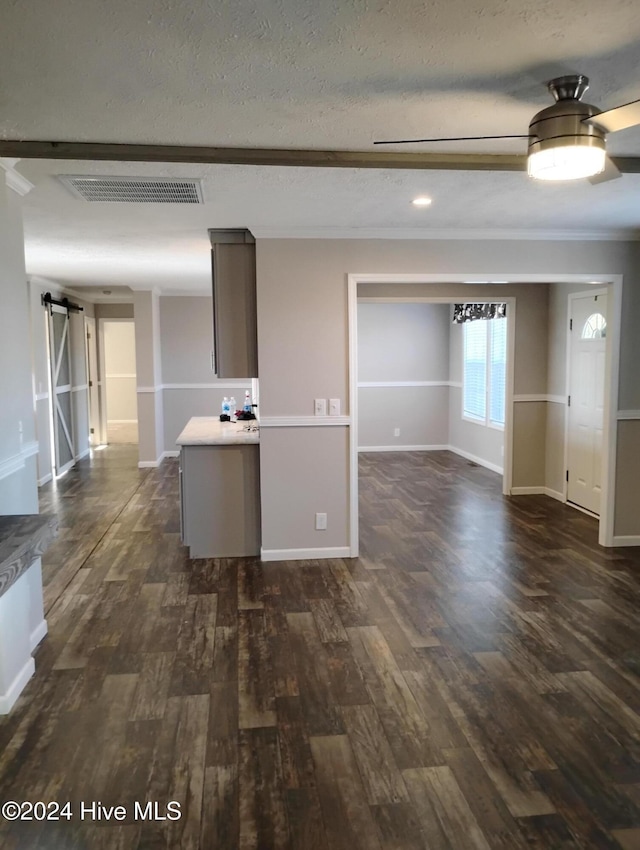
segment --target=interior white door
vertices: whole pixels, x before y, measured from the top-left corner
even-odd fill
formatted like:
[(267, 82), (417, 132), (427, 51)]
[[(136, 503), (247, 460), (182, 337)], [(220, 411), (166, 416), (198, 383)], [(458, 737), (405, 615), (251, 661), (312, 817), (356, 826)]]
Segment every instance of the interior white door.
[(71, 383), (71, 369), (69, 335), (70, 322), (67, 310), (56, 305), (49, 305), (49, 334), (52, 399), (52, 412), (54, 435), (54, 465), (56, 474), (60, 475), (75, 464), (75, 452), (73, 430)]
[(568, 431), (568, 486), (567, 497), (569, 501), (596, 514), (600, 515), (602, 454), (604, 410), (606, 334), (607, 330), (606, 294), (580, 296), (570, 299), (570, 345)]
[(100, 417), (99, 385), (97, 361), (97, 347), (96, 322), (94, 317), (84, 316), (86, 351), (86, 361), (88, 388), (90, 435), (89, 441), (92, 446), (100, 445), (101, 440)]

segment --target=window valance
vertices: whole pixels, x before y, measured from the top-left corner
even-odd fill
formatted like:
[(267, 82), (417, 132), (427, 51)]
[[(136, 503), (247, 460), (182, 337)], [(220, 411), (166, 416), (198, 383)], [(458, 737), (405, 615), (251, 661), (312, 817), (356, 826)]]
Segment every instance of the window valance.
[(501, 318), (506, 317), (506, 303), (467, 303), (465, 304), (455, 304), (454, 308), (453, 323), (462, 323), (476, 320)]

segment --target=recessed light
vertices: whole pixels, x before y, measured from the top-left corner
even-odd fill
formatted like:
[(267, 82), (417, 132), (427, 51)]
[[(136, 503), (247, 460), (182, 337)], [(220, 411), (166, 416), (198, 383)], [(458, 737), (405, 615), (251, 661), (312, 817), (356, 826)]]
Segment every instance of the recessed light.
[(414, 206), (423, 207), (429, 206), (432, 202), (431, 198), (425, 196), (421, 196), (413, 199), (412, 203)]

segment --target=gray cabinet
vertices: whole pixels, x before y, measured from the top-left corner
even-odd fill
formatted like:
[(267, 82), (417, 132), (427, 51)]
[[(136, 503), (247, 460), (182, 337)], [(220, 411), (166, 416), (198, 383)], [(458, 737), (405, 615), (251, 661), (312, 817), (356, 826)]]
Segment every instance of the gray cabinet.
[(215, 372), (219, 378), (258, 378), (257, 344), (255, 240), (248, 230), (209, 230), (212, 247), (212, 263), (214, 343)]
[(181, 530), (183, 543), (189, 547), (191, 558), (255, 556), (260, 554), (260, 498), (259, 475), (259, 445), (214, 445), (182, 446), (180, 464)]

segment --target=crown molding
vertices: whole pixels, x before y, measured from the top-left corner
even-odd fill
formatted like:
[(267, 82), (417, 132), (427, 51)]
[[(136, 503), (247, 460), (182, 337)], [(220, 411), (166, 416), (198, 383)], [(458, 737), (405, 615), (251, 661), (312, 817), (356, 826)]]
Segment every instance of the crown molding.
[(126, 285), (128, 285), (132, 292), (145, 292), (157, 295), (162, 295), (161, 289), (156, 286), (152, 286), (141, 284), (134, 284), (130, 283)]
[(343, 227), (286, 227), (252, 226), (252, 232), (257, 239), (347, 239), (432, 240), (481, 240), (564, 241), (640, 241), (640, 229), (566, 230), (553, 229), (453, 228), (434, 229), (416, 228), (365, 228)]
[(0, 166), (5, 172), (6, 185), (21, 196), (27, 195), (35, 186), (25, 177), (15, 170), (15, 165), (21, 160), (18, 158), (0, 158)]
[(94, 296), (93, 293), (80, 292), (70, 287), (63, 287), (64, 291), (70, 294), (74, 297), (89, 303), (102, 305), (111, 304), (133, 304), (133, 293), (126, 295), (116, 295), (106, 296), (102, 293), (100, 288), (96, 286), (96, 293), (101, 293)]

